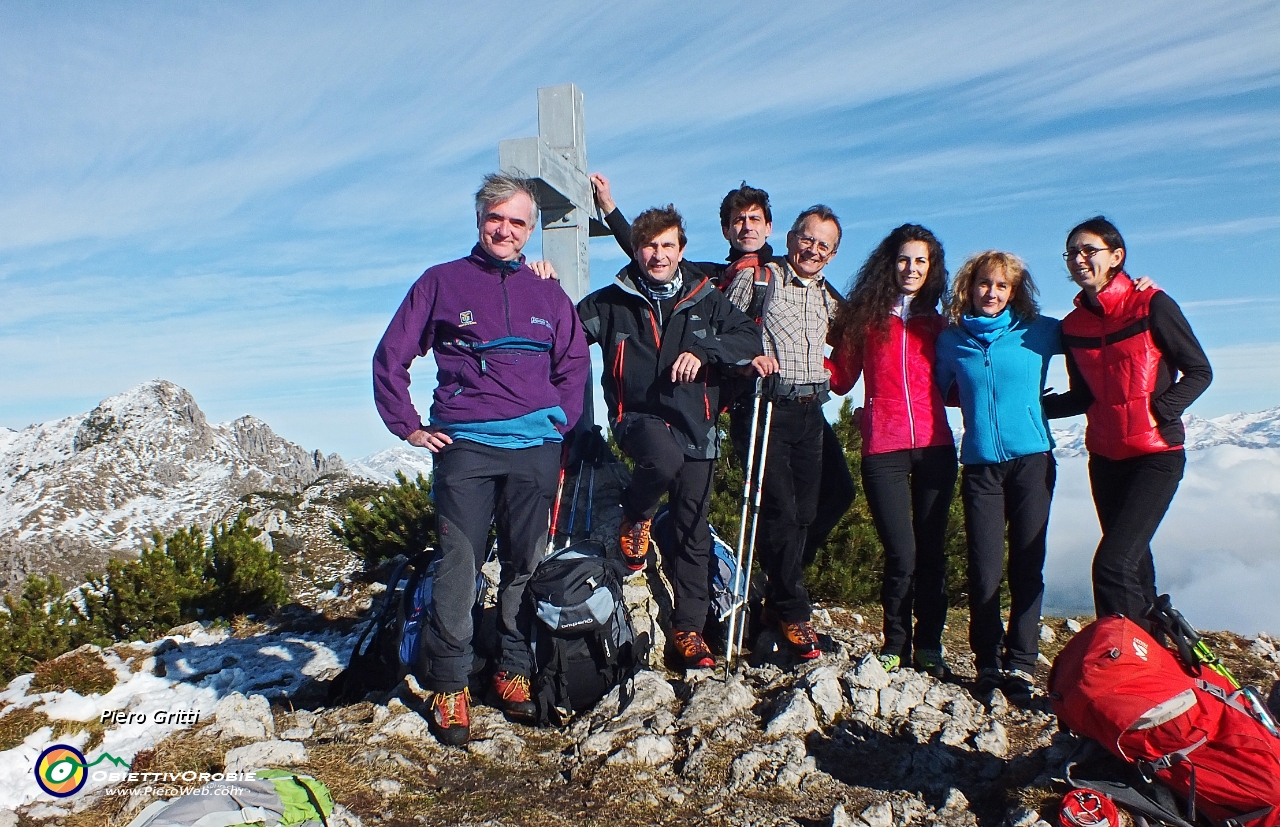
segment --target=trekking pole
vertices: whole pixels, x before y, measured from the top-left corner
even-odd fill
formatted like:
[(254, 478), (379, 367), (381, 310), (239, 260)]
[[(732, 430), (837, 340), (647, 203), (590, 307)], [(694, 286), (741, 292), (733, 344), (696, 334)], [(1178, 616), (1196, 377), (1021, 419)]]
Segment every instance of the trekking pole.
[(1158, 623), (1177, 645), (1180, 657), (1191, 669), (1196, 670), (1202, 665), (1206, 666), (1229, 682), (1238, 691), (1234, 697), (1243, 698), (1252, 716), (1256, 719), (1275, 737), (1280, 738), (1280, 726), (1255, 688), (1251, 686), (1242, 686), (1229, 669), (1208, 646), (1199, 633), (1172, 604), (1170, 596), (1166, 594), (1158, 596), (1155, 602), (1147, 608), (1146, 614)]
[(568, 445), (567, 440), (562, 446), (561, 458), (556, 496), (552, 509), (548, 539), (548, 551), (554, 550), (555, 537), (556, 537), (564, 485), (568, 454)]
[(1230, 682), (1235, 689), (1241, 688), (1241, 684), (1208, 646), (1198, 632), (1172, 604), (1170, 595), (1165, 594), (1157, 597), (1154, 603), (1147, 610), (1148, 616), (1157, 621), (1174, 641), (1178, 647), (1180, 656), (1193, 670), (1203, 664)]
[(758, 465), (758, 482), (755, 489), (751, 511), (751, 526), (748, 544), (748, 553), (744, 575), (746, 586), (744, 590), (744, 604), (743, 619), (737, 630), (738, 636), (737, 646), (738, 650), (742, 648), (746, 622), (746, 616), (749, 609), (745, 602), (749, 596), (749, 587), (757, 534), (762, 489), (767, 459), (767, 452), (770, 439), (772, 415), (774, 407), (773, 399), (769, 399), (765, 406), (765, 421)]
[(734, 640), (739, 607), (743, 604), (739, 592), (751, 494), (754, 478), (755, 444), (761, 396), (761, 381), (756, 379), (751, 420), (749, 432), (748, 452), (744, 472), (744, 486), (740, 519), (740, 527), (736, 550), (735, 567), (731, 590), (732, 599), (727, 615), (729, 622), (728, 635), (726, 647), (726, 681), (734, 658)]
[(576, 522), (576, 513), (583, 467), (585, 460), (581, 460), (579, 464), (579, 468), (576, 476), (573, 495), (573, 499), (570, 512), (568, 529), (566, 533), (566, 546), (573, 543), (573, 533)]

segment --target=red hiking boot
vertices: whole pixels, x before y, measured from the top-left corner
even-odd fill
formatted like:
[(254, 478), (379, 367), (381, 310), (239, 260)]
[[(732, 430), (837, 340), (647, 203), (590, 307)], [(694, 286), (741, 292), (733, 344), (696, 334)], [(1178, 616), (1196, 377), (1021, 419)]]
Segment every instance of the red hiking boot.
[(427, 721), (431, 732), (443, 745), (461, 746), (469, 740), (470, 729), (469, 712), (470, 695), (469, 690), (465, 689), (454, 692), (437, 692), (431, 700)]
[(644, 567), (650, 544), (652, 520), (644, 520), (633, 523), (625, 519), (621, 523), (619, 540), (624, 561), (628, 568), (632, 571), (639, 571)]
[(694, 631), (672, 631), (673, 644), (683, 660), (686, 668), (713, 668), (715, 663), (714, 657), (701, 633)]
[(804, 660), (811, 660), (822, 656), (817, 635), (809, 621), (784, 622), (780, 623), (781, 634), (788, 645), (797, 656)]
[(497, 707), (505, 711), (510, 717), (525, 722), (534, 722), (537, 717), (537, 707), (532, 699), (530, 678), (515, 672), (500, 671), (493, 676), (493, 686)]

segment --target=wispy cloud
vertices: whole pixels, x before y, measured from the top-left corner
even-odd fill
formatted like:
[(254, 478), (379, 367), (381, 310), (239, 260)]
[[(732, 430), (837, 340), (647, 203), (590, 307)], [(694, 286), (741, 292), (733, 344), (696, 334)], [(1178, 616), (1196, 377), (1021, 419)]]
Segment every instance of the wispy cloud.
[[(1222, 296), (1201, 274), (1232, 272), (1232, 294), (1277, 295), (1272, 274), (1251, 271), (1247, 263), (1280, 253), (1280, 164), (1277, 160), (1280, 8), (1266, 2), (1197, 9), (1166, 1), (1048, 8), (1014, 3), (808, 7), (746, 2), (733, 16), (711, 6), (609, 7), (577, 0), (547, 8), (384, 4), (185, 7), (159, 3), (65, 8), (0, 7), (0, 345), (8, 360), (0, 382), (0, 422), (21, 425), (159, 375), (186, 383), (210, 409), (288, 418), (292, 405), (331, 410), (329, 417), (297, 416), (301, 434), (324, 449), (359, 454), (393, 441), (370, 416), (368, 357), (393, 308), (424, 266), (463, 254), (475, 238), (469, 199), (480, 174), (496, 165), (498, 139), (536, 134), (535, 87), (573, 80), (586, 92), (589, 157), (612, 177), (628, 211), (673, 200), (686, 212), (698, 257), (723, 255), (715, 211), (722, 193), (745, 178), (771, 189), (780, 221), (818, 200), (833, 204), (847, 220), (846, 244), (835, 269), (841, 282), (880, 235), (905, 219), (929, 221), (957, 260), (969, 251), (1004, 245), (1029, 257), (1050, 306), (1067, 305), (1071, 292), (1056, 258), (1066, 226), (1098, 210), (1119, 216), (1140, 260), (1195, 314)], [(1266, 392), (1252, 376), (1225, 367), (1214, 387), (1241, 399)], [(1213, 347), (1264, 339), (1242, 322), (1232, 331), (1206, 320)], [(595, 241), (595, 282), (602, 285), (622, 261), (607, 241)]]

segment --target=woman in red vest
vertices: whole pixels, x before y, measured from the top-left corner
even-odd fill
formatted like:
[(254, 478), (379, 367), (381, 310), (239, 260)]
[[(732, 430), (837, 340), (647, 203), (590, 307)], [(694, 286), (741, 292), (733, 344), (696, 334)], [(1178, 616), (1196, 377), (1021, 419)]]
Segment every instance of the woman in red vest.
[(866, 398), (859, 422), (862, 436), (862, 479), (871, 515), (886, 553), (882, 600), (884, 611), (884, 642), (880, 658), (888, 672), (907, 664), (941, 679), (947, 672), (941, 641), (946, 615), (944, 540), (957, 471), (957, 456), (941, 397), (933, 379), (936, 339), (947, 323), (937, 307), (948, 282), (942, 245), (928, 229), (908, 223), (890, 232), (862, 266), (832, 324), (831, 387), (836, 393), (847, 393), (862, 375)]
[(1173, 498), (1185, 469), (1183, 413), (1210, 384), (1213, 373), (1203, 349), (1177, 304), (1158, 288), (1138, 292), (1125, 270), (1126, 252), (1123, 237), (1112, 223), (1100, 215), (1076, 226), (1069, 235), (1064, 255), (1071, 278), (1082, 289), (1062, 326), (1070, 385), (1069, 393), (1045, 397), (1045, 411), (1050, 418), (1087, 412), (1086, 444), (1092, 493), (1103, 535), (1093, 560), (1093, 587), (1097, 617), (1120, 613), (1152, 630), (1144, 612), (1156, 597), (1154, 561), (1149, 544)]

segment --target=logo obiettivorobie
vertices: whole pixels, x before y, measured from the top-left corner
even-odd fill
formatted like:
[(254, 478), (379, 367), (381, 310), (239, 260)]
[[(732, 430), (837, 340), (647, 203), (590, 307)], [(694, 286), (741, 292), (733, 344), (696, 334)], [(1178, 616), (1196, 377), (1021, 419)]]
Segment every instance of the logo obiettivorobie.
[(103, 761), (109, 761), (117, 766), (129, 767), (128, 763), (105, 752), (91, 763), (86, 763), (85, 756), (75, 747), (62, 744), (56, 744), (44, 750), (35, 763), (34, 772), (37, 783), (44, 792), (56, 797), (69, 797), (79, 791), (86, 783), (88, 776), (87, 770)]

